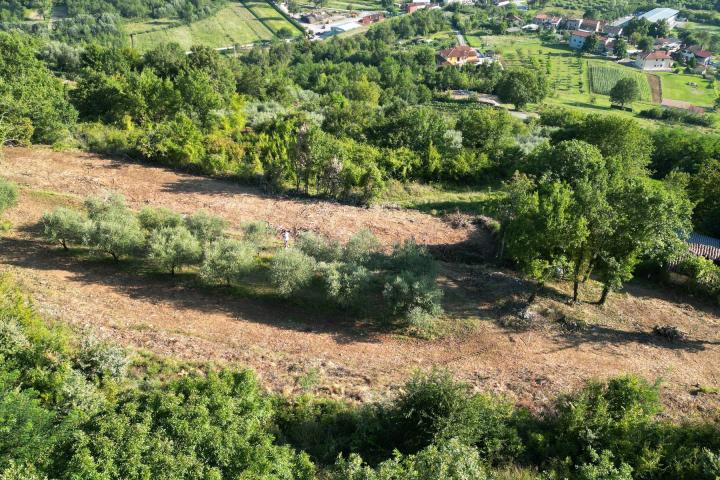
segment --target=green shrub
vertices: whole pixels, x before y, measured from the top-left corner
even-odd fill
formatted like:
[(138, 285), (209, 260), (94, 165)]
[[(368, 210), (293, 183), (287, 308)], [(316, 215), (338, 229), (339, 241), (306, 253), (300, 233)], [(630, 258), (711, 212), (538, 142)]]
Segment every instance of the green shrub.
[(350, 264), (336, 263), (330, 263), (328, 264), (323, 264), (319, 270), (325, 286), (327, 298), (343, 307), (358, 307), (366, 301), (366, 295), (373, 280), (373, 274), (363, 266), (358, 266)]
[(454, 381), (449, 372), (436, 370), (426, 374), (418, 373), (406, 383), (404, 390), (392, 407), (392, 415), (395, 432), (394, 445), (402, 451), (408, 453), (414, 452), (433, 442), (443, 442), (455, 437), (464, 444), (476, 446), (487, 463), (500, 464), (511, 462), (517, 458), (524, 449), (518, 432), (514, 425), (515, 411), (511, 404), (489, 396), (471, 395), (468, 391), (468, 386)]
[(279, 250), (274, 256), (270, 266), (270, 273), (271, 281), (281, 295), (287, 297), (309, 284), (313, 276), (315, 264), (314, 260), (300, 251), (292, 248)]
[(645, 443), (651, 421), (659, 410), (659, 385), (653, 385), (634, 376), (622, 376), (610, 380), (606, 383), (592, 382), (579, 392), (559, 399), (556, 403), (556, 414), (551, 431), (548, 435), (549, 449), (543, 455), (550, 455), (560, 458), (571, 457), (576, 464), (596, 462), (591, 452), (611, 451), (618, 463), (626, 463), (640, 473), (642, 466), (656, 463), (658, 452)]
[(484, 480), (488, 478), (484, 464), (477, 450), (455, 439), (446, 442), (430, 445), (414, 455), (403, 456), (397, 453), (394, 458), (380, 463), (375, 469), (363, 464), (361, 457), (353, 453), (347, 460), (341, 457), (337, 460), (332, 478), (336, 480), (468, 480)]
[(63, 473), (62, 478), (113, 478), (132, 479), (149, 478), (182, 479), (189, 478), (216, 479), (234, 478), (288, 480), (310, 480), (314, 478), (314, 468), (305, 455), (297, 455), (289, 448), (275, 445), (270, 430), (272, 414), (271, 405), (251, 373), (222, 371), (205, 375), (191, 375), (168, 384), (162, 388), (136, 389), (124, 396), (113, 409), (97, 416), (83, 426), (83, 432), (72, 437), (58, 461), (57, 469)]
[(100, 339), (94, 334), (90, 332), (85, 332), (81, 339), (77, 354), (76, 355), (75, 366), (87, 376), (90, 378), (111, 378), (115, 379), (122, 378), (126, 373), (129, 362), (125, 350), (121, 347), (107, 340)]
[(200, 242), (186, 227), (180, 226), (178, 227), (165, 227), (155, 231), (151, 236), (149, 240), (148, 251), (148, 258), (153, 261), (161, 268), (168, 271), (174, 276), (177, 269), (181, 269), (184, 266), (192, 265), (200, 261), (202, 253), (202, 248)]
[(244, 275), (250, 272), (254, 267), (256, 260), (257, 251), (254, 245), (247, 243), (225, 238), (216, 241), (212, 243), (207, 247), (204, 260), (200, 271), (202, 278), (207, 281), (214, 282), (222, 281), (228, 284), (237, 281)]
[(440, 303), (442, 296), (442, 291), (437, 285), (434, 276), (418, 275), (408, 271), (403, 271), (396, 275), (391, 275), (384, 284), (383, 295), (388, 308), (392, 315), (399, 316), (405, 315), (414, 308), (419, 308), (433, 315), (438, 315), (442, 310)]
[(177, 227), (183, 224), (183, 219), (181, 215), (169, 209), (162, 207), (145, 207), (138, 213), (138, 218), (143, 229), (149, 232), (166, 227)]
[(386, 268), (391, 271), (396, 272), (406, 271), (417, 275), (436, 276), (439, 268), (437, 263), (433, 257), (429, 254), (426, 247), (418, 244), (413, 240), (407, 240), (402, 243), (394, 245), (392, 252), (387, 259), (386, 264)]
[(243, 239), (259, 248), (263, 248), (269, 245), (276, 232), (270, 225), (269, 223), (262, 221), (253, 221), (251, 222), (247, 222), (242, 225)]
[(66, 251), (69, 244), (81, 244), (84, 242), (90, 227), (87, 217), (80, 212), (63, 207), (59, 207), (54, 210), (43, 215), (41, 222), (43, 226), (45, 236), (49, 241), (60, 244)]
[(622, 463), (617, 468), (613, 461), (613, 456), (612, 452), (605, 450), (598, 454), (593, 450), (590, 453), (591, 459), (591, 463), (584, 463), (578, 467), (578, 471), (576, 476), (577, 480), (633, 480), (632, 474), (633, 470), (629, 465)]
[(342, 257), (344, 262), (359, 265), (367, 265), (373, 260), (381, 250), (381, 246), (378, 240), (370, 230), (364, 229), (353, 235), (344, 247)]
[(436, 336), (437, 321), (435, 316), (419, 307), (413, 307), (406, 313), (405, 318), (409, 332), (414, 335), (421, 338), (430, 339)]
[(313, 232), (307, 231), (299, 234), (295, 243), (295, 247), (310, 256), (321, 262), (335, 262), (339, 260), (342, 254), (342, 248), (338, 242), (330, 240), (323, 236)]
[(185, 219), (187, 228), (202, 246), (219, 239), (223, 236), (226, 226), (226, 221), (220, 217), (212, 215), (203, 210), (199, 210)]
[(18, 194), (16, 185), (0, 177), (0, 215), (7, 209), (13, 206), (17, 203)]
[(688, 275), (691, 279), (688, 285), (689, 290), (695, 293), (702, 295), (720, 303), (720, 267), (716, 265), (712, 261), (699, 256), (690, 255), (679, 263), (676, 267), (677, 272)]

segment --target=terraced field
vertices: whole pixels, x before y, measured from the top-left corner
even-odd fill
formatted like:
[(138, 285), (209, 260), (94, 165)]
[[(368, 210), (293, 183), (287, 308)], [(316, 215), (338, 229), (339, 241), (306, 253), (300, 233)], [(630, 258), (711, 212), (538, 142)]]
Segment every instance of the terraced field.
[(594, 63), (589, 63), (589, 81), (591, 91), (598, 94), (609, 95), (611, 90), (620, 79), (629, 78), (636, 80), (639, 88), (640, 96), (640, 100), (649, 101), (652, 99), (650, 87), (647, 77), (643, 72), (634, 70), (628, 67), (612, 65), (606, 62), (606, 64)]

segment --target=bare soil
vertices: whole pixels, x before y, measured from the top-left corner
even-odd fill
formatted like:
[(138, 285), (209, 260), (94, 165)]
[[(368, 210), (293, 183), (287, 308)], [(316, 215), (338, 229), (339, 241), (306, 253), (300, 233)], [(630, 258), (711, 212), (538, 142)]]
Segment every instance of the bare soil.
[[(124, 194), (131, 206), (161, 205), (187, 213), (203, 208), (223, 216), (235, 225), (248, 220), (267, 220), (275, 226), (292, 230), (312, 229), (343, 241), (360, 228), (370, 228), (386, 245), (411, 236), (443, 253), (458, 248), (489, 253), (492, 245), (487, 234), (473, 226), (452, 227), (448, 222), (415, 211), (352, 207), (327, 202), (266, 196), (255, 189), (217, 180), (80, 153), (61, 153), (38, 149), (7, 149), (0, 172), (22, 186), (20, 203), (6, 215), (14, 226), (0, 241), (0, 269), (11, 272), (33, 296), (39, 309), (47, 315), (80, 327), (88, 325), (126, 345), (184, 359), (233, 363), (254, 368), (267, 388), (288, 393), (308, 390), (363, 402), (393, 393), (415, 369), (447, 368), (479, 390), (503, 393), (519, 403), (536, 408), (591, 379), (629, 373), (664, 381), (663, 396), (669, 416), (707, 415), (720, 409), (720, 395), (698, 393), (698, 386), (720, 386), (720, 314), (717, 309), (698, 300), (640, 282), (632, 283), (623, 294), (612, 294), (605, 309), (588, 302), (600, 296), (598, 286), (590, 282), (581, 289), (586, 303), (567, 304), (568, 285), (551, 285), (533, 307), (529, 321), (517, 318), (529, 287), (512, 273), (486, 265), (444, 263), (442, 281), (446, 294), (445, 308), (451, 333), (439, 340), (427, 341), (391, 334), (333, 312), (269, 298), (248, 298), (194, 285), (192, 279), (145, 273), (130, 265), (118, 266), (104, 260), (87, 260), (49, 245), (40, 239), (37, 223), (42, 213), (59, 204), (79, 203), (84, 196), (113, 190)], [(687, 339), (672, 343), (651, 333), (654, 325), (674, 325), (687, 334)]]

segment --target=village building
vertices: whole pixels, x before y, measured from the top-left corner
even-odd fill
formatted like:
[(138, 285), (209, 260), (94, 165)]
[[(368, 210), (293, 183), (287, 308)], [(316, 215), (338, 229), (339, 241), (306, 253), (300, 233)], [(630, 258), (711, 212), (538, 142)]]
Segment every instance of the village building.
[(651, 23), (656, 23), (663, 20), (667, 22), (670, 27), (674, 27), (677, 21), (677, 17), (680, 11), (670, 8), (655, 8), (643, 14), (638, 17), (640, 19), (644, 19)]
[(347, 22), (332, 26), (330, 34), (335, 35), (350, 31), (361, 27), (360, 23), (356, 21)]
[(593, 35), (594, 33), (580, 30), (576, 30), (571, 33), (569, 40), (569, 48), (577, 50), (582, 49), (584, 45), (587, 38)]
[(538, 13), (533, 19), (533, 23), (539, 26), (550, 29), (555, 29), (559, 28), (564, 18), (557, 16), (555, 16), (543, 13)]
[(583, 18), (570, 18), (566, 19), (564, 24), (564, 28), (568, 30), (579, 30), (582, 23)]
[(667, 51), (671, 53), (678, 51), (683, 43), (679, 39), (673, 38), (657, 38), (654, 42), (654, 49), (657, 50), (661, 49)]
[(673, 60), (668, 52), (662, 50), (640, 53), (634, 63), (636, 67), (645, 70), (653, 70), (657, 71), (666, 70), (670, 70), (672, 66)]
[(581, 30), (591, 32), (600, 32), (603, 28), (605, 22), (601, 20), (587, 19), (582, 19), (581, 23), (578, 30)]
[(491, 63), (494, 61), (494, 57), (489, 51), (487, 54), (483, 54), (474, 48), (464, 45), (458, 45), (438, 52), (437, 57), (437, 62), (439, 66), (451, 66), (474, 65), (478, 65), (486, 63)]
[(696, 60), (697, 64), (707, 66), (710, 62), (712, 58), (712, 54), (709, 50), (705, 50), (699, 45), (694, 45), (685, 48), (681, 51), (681, 55), (685, 61), (689, 61), (694, 58)]
[(374, 14), (367, 15), (363, 17), (359, 20), (359, 23), (364, 26), (366, 26), (383, 21), (385, 17), (383, 13), (372, 13)]

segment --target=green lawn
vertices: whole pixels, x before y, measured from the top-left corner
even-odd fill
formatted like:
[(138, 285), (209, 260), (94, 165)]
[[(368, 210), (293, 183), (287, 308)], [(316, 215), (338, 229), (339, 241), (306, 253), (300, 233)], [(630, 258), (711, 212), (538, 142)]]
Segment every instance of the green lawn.
[(720, 34), (720, 26), (708, 24), (693, 22), (686, 22), (679, 27), (686, 29), (692, 31), (698, 31), (702, 30), (707, 31), (713, 34)]
[[(696, 75), (676, 74), (669, 72), (662, 72), (657, 74), (661, 77), (663, 98), (689, 102), (695, 105), (703, 107), (712, 107), (717, 96), (717, 92), (710, 82)], [(688, 83), (694, 83), (698, 86), (692, 86)]]
[(284, 26), (299, 35), (299, 31), (267, 3), (257, 0), (250, 3), (252, 12), (241, 3), (231, 3), (212, 16), (187, 25), (171, 20), (151, 20), (144, 22), (135, 22), (126, 24), (125, 28), (135, 48), (141, 51), (145, 51), (162, 42), (177, 42), (186, 50), (196, 44), (215, 48), (246, 44), (273, 38), (276, 30)]

